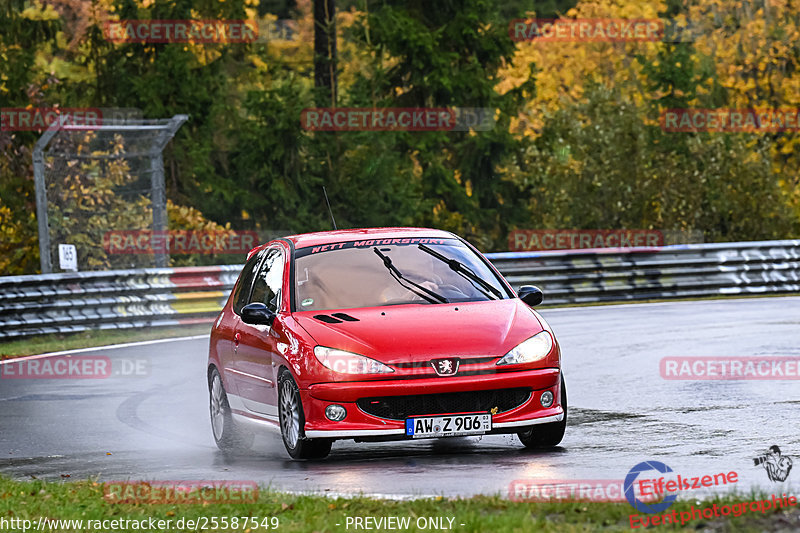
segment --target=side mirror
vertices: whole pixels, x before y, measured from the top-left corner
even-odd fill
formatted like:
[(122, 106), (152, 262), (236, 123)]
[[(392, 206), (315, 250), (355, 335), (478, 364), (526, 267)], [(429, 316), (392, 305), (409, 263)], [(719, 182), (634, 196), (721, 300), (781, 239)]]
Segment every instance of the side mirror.
[(526, 286), (521, 286), (518, 292), (518, 297), (529, 306), (533, 307), (542, 303), (543, 299), (543, 293), (538, 287), (530, 285), (524, 285)]
[(276, 313), (267, 307), (264, 303), (254, 302), (243, 307), (241, 313), (242, 321), (248, 324), (255, 325), (272, 325), (276, 317)]

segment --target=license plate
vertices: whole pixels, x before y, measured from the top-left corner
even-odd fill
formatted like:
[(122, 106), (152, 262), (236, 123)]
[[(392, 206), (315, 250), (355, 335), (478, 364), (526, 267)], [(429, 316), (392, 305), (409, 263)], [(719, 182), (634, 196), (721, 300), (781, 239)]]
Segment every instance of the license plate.
[(406, 418), (406, 435), (413, 438), (446, 437), (483, 434), (492, 430), (492, 415), (487, 413), (479, 414), (451, 415)]

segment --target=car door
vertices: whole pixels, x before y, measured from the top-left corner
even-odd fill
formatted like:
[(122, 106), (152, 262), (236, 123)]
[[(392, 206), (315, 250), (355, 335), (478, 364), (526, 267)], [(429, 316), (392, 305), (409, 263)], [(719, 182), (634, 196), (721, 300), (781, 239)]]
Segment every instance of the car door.
[(232, 308), (233, 312), (230, 317), (226, 317), (217, 323), (217, 350), (220, 360), (231, 407), (235, 410), (241, 410), (242, 407), (238, 401), (239, 393), (238, 366), (238, 347), (241, 335), (237, 333), (242, 308), (249, 300), (255, 275), (266, 255), (266, 251), (261, 251), (249, 258), (245, 264), (233, 290), (232, 301)]
[[(238, 391), (246, 408), (255, 413), (277, 417), (277, 386), (275, 372), (275, 361), (278, 340), (276, 332), (271, 326), (247, 324), (239, 318), (234, 336), (237, 345), (236, 350)], [(254, 276), (248, 303), (263, 303), (277, 314), (281, 311), (283, 276), (286, 263), (283, 250), (280, 246), (267, 248), (264, 260), (260, 264)]]

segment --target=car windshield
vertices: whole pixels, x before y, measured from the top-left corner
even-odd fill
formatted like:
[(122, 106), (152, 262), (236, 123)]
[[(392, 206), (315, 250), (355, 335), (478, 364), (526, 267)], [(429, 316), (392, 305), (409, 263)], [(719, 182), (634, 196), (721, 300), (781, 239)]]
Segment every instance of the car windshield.
[[(295, 301), (297, 311), (313, 311), (394, 305), (469, 302), (508, 297), (506, 290), (492, 271), (475, 253), (457, 239), (432, 239), (406, 238), (353, 241), (297, 249), (295, 255)], [(460, 263), (454, 270), (443, 258)], [(438, 253), (432, 254), (420, 248), (421, 244)], [(480, 278), (484, 283), (477, 281), (474, 277)]]

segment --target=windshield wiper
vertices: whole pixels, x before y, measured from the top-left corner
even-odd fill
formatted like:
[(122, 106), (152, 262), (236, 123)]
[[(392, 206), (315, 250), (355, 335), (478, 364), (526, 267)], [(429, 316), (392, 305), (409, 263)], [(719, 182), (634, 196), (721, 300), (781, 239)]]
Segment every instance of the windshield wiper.
[(483, 294), (490, 298), (493, 296), (497, 299), (502, 299), (502, 293), (495, 287), (477, 275), (467, 266), (455, 259), (449, 258), (423, 244), (418, 244), (419, 249), (429, 254), (448, 265), (450, 269), (461, 275), (475, 284), (476, 283), (481, 287), (476, 286)]
[[(385, 266), (390, 272), (393, 278), (397, 280), (403, 287), (421, 297), (431, 303), (448, 303), (447, 299), (441, 295), (415, 282), (404, 277), (400, 271), (394, 266), (391, 259), (380, 251), (376, 246), (373, 250), (382, 260)], [(403, 285), (404, 281), (418, 290)]]

